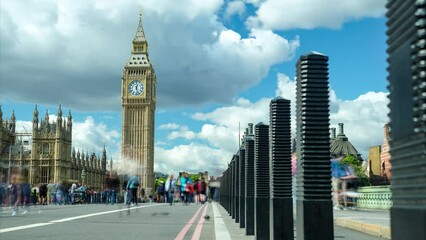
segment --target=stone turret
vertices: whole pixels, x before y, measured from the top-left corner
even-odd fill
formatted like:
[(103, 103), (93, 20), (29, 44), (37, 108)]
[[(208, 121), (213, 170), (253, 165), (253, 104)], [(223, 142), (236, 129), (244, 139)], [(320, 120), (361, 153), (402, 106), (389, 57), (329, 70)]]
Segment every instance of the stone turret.
[(87, 165), (86, 164), (84, 151), (82, 151), (81, 156), (81, 166), (85, 169)]
[(79, 167), (83, 168), (83, 163), (81, 159), (81, 155), (79, 149), (77, 152), (77, 163)]
[(90, 157), (88, 151), (86, 151), (86, 156), (85, 154), (86, 159), (85, 160), (87, 168), (90, 168), (91, 167), (90, 162)]
[(61, 136), (63, 121), (62, 116), (62, 112), (61, 105), (59, 105), (57, 120), (56, 132), (56, 136), (59, 137)]
[(59, 105), (57, 117), (57, 132), (62, 126), (62, 120), (63, 122), (62, 117), (62, 112), (61, 105)]
[(44, 118), (45, 130), (46, 132), (50, 132), (50, 126), (49, 119), (48, 110), (46, 110), (45, 119)]
[(37, 107), (37, 103), (35, 106), (33, 117), (33, 137), (34, 135), (37, 131), (38, 129), (38, 125), (39, 121), (38, 116), (39, 113)]
[(72, 118), (71, 111), (70, 109), (68, 114), (67, 121), (67, 129), (71, 134), (72, 132)]
[(96, 156), (94, 152), (93, 151), (90, 159), (90, 166), (92, 169), (96, 169)]
[(14, 114), (14, 110), (13, 109), (12, 114), (10, 120), (9, 126), (9, 130), (11, 133), (15, 133), (16, 123), (16, 118)]
[(105, 144), (104, 147), (102, 154), (101, 170), (104, 171), (106, 171), (107, 158), (106, 153)]

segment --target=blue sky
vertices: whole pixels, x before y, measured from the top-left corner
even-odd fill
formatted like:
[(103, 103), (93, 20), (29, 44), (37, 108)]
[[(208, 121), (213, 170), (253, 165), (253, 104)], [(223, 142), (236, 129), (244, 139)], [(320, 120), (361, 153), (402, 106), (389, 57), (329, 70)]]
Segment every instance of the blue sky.
[(60, 1), (43, 0), (35, 1), (2, 1), (0, 19), (0, 102), (4, 117), (9, 118), (13, 109), (17, 118), (20, 132), (31, 122), (35, 102), (43, 117), (46, 110), (55, 118), (60, 103), (66, 112), (71, 109), (74, 121), (73, 145), (80, 150), (100, 152), (105, 143), (109, 155), (116, 161), (120, 160), (121, 128), (121, 73), (130, 53), (131, 41), (135, 34), (138, 22), (139, 6), (143, 7), (144, 30), (149, 44), (149, 54), (157, 74), (158, 87), (155, 138), (155, 170), (163, 172), (206, 171), (219, 176), (238, 148), (238, 122), (243, 130), (249, 122), (268, 121), (268, 106), (270, 99), (279, 95), (294, 101), (295, 63), (300, 55), (313, 50), (329, 55), (331, 115), (331, 126), (341, 122), (345, 123), (345, 133), (366, 159), (369, 147), (383, 142), (383, 125), (388, 121), (386, 69), (385, 1), (353, 0), (299, 0), (240, 0), (236, 1), (208, 0), (204, 1), (188, 0), (179, 3), (171, 0), (157, 1)]

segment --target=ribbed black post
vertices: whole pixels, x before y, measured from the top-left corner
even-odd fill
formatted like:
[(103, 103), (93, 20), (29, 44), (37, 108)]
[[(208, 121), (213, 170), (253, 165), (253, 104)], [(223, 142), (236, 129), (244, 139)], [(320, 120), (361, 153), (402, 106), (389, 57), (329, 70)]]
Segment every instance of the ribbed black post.
[(290, 107), (290, 100), (284, 99), (279, 97), (272, 100), (270, 104), (270, 125), (269, 129), (270, 139), (270, 161), (269, 170), (271, 183), (270, 192), (270, 239), (294, 239), (293, 214), (292, 185), (291, 160), (291, 130)]
[(390, 0), (387, 4), (388, 47), (387, 51), (388, 55), (389, 86), (390, 128), (390, 148), (392, 169), (391, 185), (393, 205), (391, 209), (391, 239), (426, 239), (426, 132), (426, 63), (426, 13), (426, 0)]
[(227, 170), (225, 170), (220, 180), (220, 203), (225, 209), (226, 211), (227, 207), (226, 202), (227, 202), (226, 197), (227, 199), (227, 189), (226, 182), (227, 174)]
[(297, 174), (297, 239), (319, 239), (323, 240), (334, 239), (334, 231), (331, 195), (330, 139), (329, 124), (328, 57), (320, 53), (312, 52), (311, 53), (301, 56), (297, 63), (296, 102), (297, 113), (296, 117), (297, 123), (297, 157), (298, 161)]
[(239, 151), (239, 163), (240, 174), (239, 183), (240, 199), (239, 204), (240, 208), (239, 213), (239, 223), (240, 228), (244, 228), (245, 226), (245, 146), (242, 146)]
[(234, 157), (231, 161), (230, 176), (231, 174), (230, 183), (230, 187), (231, 193), (230, 191), (231, 198), (230, 196), (231, 203), (230, 210), (230, 214), (233, 220), (234, 218), (235, 220), (235, 184), (234, 186), (235, 180), (235, 161)]
[(239, 157), (238, 155), (234, 155), (234, 159), (235, 163), (234, 168), (234, 183), (233, 181), (234, 187), (234, 202), (235, 206), (234, 210), (235, 222), (238, 223), (239, 223), (239, 209), (240, 211), (239, 204), (239, 199), (240, 195), (239, 188)]
[(223, 172), (222, 177), (220, 179), (220, 196), (219, 200), (220, 206), (221, 204), (224, 208), (224, 183), (225, 172)]
[(229, 168), (227, 168), (224, 172), (224, 173), (221, 180), (221, 205), (228, 211), (229, 206), (228, 203), (228, 172)]
[(230, 163), (227, 170), (227, 203), (228, 206), (227, 209), (228, 214), (231, 215), (232, 195), (232, 192), (231, 194), (232, 188), (231, 189), (232, 183), (232, 172), (231, 163)]
[(269, 239), (269, 198), (270, 194), (269, 159), (269, 126), (263, 123), (258, 123), (255, 127), (255, 235), (256, 239)]
[(246, 235), (254, 235), (255, 232), (254, 225), (255, 220), (254, 215), (255, 208), (254, 207), (255, 182), (254, 175), (254, 148), (255, 150), (254, 144), (253, 125), (251, 124), (249, 128), (249, 132), (246, 138), (246, 142), (245, 165), (246, 165), (245, 172), (246, 179), (245, 186), (245, 190), (246, 202), (245, 201), (246, 208), (245, 213), (246, 221), (245, 219), (246, 227)]
[(226, 182), (227, 187), (228, 191), (228, 200), (227, 205), (228, 203), (228, 208), (227, 210), (229, 215), (231, 215), (232, 199), (232, 166), (230, 162), (227, 173), (228, 171), (228, 180)]
[(231, 203), (230, 199), (231, 197), (230, 193), (231, 189), (230, 190), (231, 182), (231, 176), (230, 174), (231, 170), (231, 166), (232, 165), (228, 164), (228, 167), (226, 171), (226, 180), (225, 184), (226, 188), (226, 209), (229, 215), (230, 213)]

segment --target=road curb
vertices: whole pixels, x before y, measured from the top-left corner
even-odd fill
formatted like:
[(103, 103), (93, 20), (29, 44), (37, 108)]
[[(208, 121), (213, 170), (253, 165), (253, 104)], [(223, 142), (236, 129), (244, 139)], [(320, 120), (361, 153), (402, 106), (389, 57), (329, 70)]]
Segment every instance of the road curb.
[(377, 236), (388, 239), (391, 239), (390, 235), (390, 227), (383, 226), (355, 221), (350, 219), (344, 218), (336, 218), (334, 221), (336, 225), (343, 227), (366, 233), (372, 235)]

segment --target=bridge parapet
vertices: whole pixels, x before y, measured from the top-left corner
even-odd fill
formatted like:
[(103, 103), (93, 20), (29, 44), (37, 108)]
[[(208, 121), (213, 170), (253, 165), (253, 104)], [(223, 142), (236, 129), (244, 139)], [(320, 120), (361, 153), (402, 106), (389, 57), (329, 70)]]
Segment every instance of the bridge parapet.
[(391, 186), (373, 186), (369, 187), (360, 187), (357, 192), (359, 193), (359, 194), (357, 202), (357, 206), (360, 208), (379, 209), (390, 209), (393, 205), (391, 197), (392, 197), (392, 193), (390, 187)]

